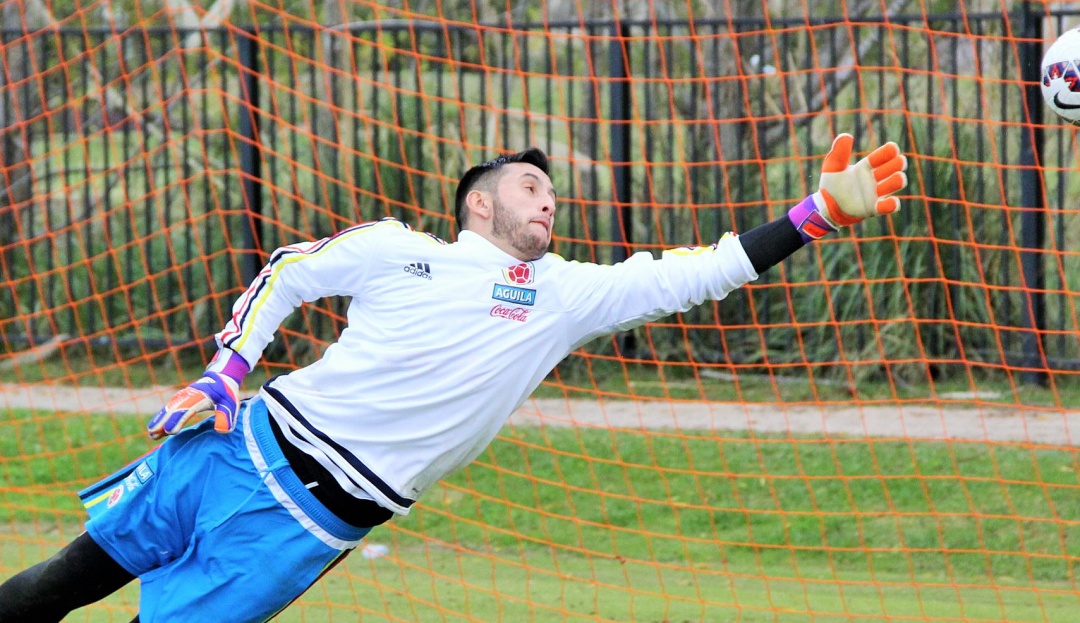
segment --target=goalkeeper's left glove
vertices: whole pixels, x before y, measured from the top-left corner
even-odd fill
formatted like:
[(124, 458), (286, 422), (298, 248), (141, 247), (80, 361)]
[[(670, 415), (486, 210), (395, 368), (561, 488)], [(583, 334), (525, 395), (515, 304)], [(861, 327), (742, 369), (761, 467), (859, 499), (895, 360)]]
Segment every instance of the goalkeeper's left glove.
[(854, 139), (852, 135), (844, 133), (837, 136), (824, 160), (818, 190), (788, 212), (789, 218), (806, 242), (818, 239), (843, 227), (852, 225), (871, 216), (893, 213), (899, 209), (900, 201), (895, 195), (907, 185), (907, 160), (895, 142), (887, 142), (853, 165), (849, 165)]
[(204, 417), (215, 416), (214, 429), (222, 433), (229, 433), (235, 428), (239, 402), (239, 386), (249, 370), (248, 364), (237, 353), (223, 347), (214, 358), (201, 378), (176, 393), (157, 413), (147, 425), (148, 434), (153, 440), (177, 433), (194, 417)]

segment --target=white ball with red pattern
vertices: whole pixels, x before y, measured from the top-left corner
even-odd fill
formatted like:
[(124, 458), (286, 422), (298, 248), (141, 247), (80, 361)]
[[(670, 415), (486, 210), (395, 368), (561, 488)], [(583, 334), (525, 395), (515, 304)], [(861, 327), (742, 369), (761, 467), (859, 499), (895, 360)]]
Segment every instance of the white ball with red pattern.
[(1074, 28), (1062, 34), (1045, 52), (1041, 65), (1041, 88), (1044, 99), (1049, 107), (1064, 120), (1075, 125), (1080, 124), (1080, 28)]

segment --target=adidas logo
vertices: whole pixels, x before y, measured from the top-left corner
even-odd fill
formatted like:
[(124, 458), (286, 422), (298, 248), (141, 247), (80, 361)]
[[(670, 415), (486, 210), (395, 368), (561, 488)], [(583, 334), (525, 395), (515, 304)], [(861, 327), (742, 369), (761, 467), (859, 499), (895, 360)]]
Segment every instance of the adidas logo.
[(429, 264), (424, 262), (417, 262), (408, 265), (403, 268), (404, 271), (415, 276), (430, 280), (432, 279), (431, 269)]

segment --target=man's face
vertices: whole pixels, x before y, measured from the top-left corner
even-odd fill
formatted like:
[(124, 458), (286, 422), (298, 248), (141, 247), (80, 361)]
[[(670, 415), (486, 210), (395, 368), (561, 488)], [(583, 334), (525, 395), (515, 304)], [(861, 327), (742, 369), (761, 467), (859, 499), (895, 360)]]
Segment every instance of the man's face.
[(534, 165), (523, 163), (508, 164), (493, 194), (492, 235), (510, 249), (512, 254), (523, 260), (536, 260), (545, 253), (550, 245), (554, 221), (556, 195), (550, 177)]

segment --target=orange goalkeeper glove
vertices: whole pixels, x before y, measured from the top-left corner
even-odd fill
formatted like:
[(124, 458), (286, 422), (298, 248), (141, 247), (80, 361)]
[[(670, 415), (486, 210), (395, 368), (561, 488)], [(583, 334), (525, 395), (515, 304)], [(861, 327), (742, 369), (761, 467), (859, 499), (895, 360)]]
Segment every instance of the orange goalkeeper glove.
[(223, 433), (231, 432), (235, 428), (239, 402), (239, 386), (249, 370), (248, 364), (236, 353), (223, 347), (215, 356), (201, 378), (175, 394), (157, 413), (147, 425), (148, 434), (153, 440), (177, 433), (194, 417), (215, 417), (214, 430)]
[(907, 160), (895, 142), (887, 142), (853, 165), (849, 165), (854, 139), (852, 135), (844, 133), (837, 136), (824, 160), (818, 190), (788, 212), (789, 218), (806, 243), (818, 239), (843, 227), (851, 225), (872, 216), (893, 213), (899, 209), (901, 203), (896, 196), (907, 184)]

